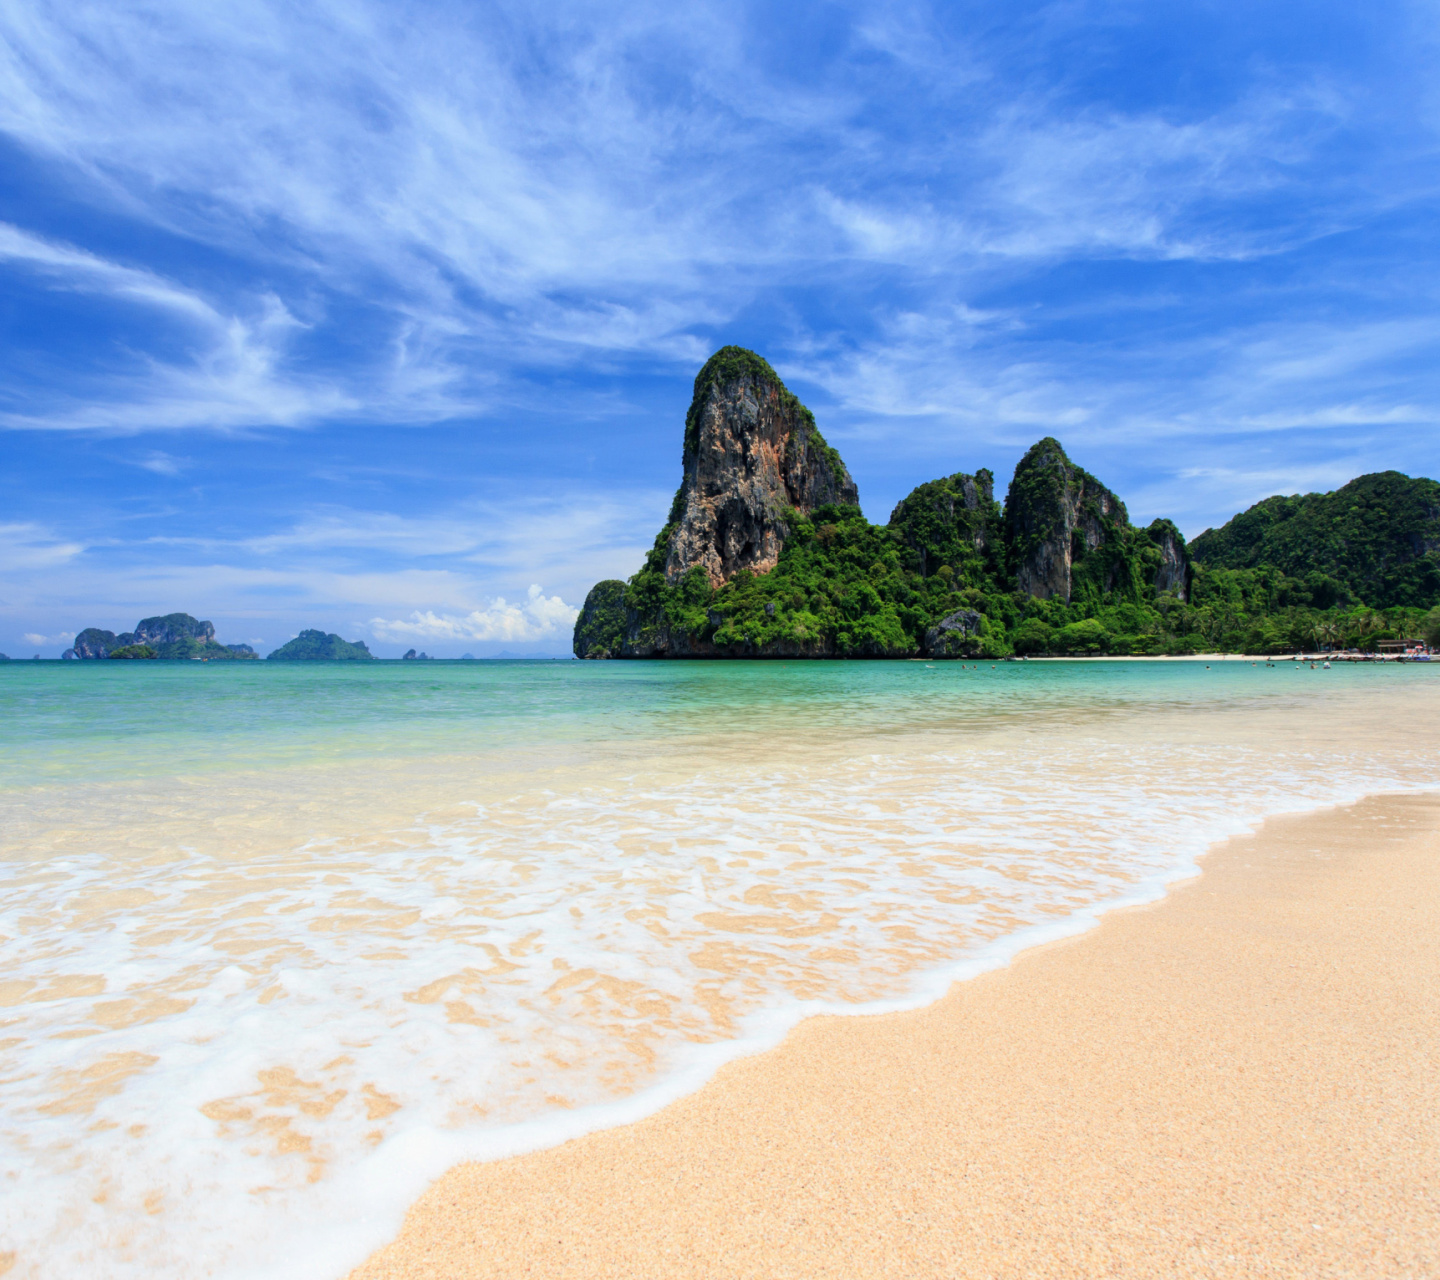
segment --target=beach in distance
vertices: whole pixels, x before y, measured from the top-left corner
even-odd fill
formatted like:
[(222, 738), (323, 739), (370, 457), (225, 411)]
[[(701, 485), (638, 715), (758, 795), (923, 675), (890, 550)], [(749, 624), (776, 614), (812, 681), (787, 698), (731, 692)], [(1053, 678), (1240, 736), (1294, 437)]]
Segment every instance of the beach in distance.
[[(1423, 882), (1379, 858), (1383, 834), (1425, 846), (1435, 789), (1436, 670), (1424, 664), (1353, 664), (1329, 669), (1291, 662), (11, 663), (0, 669), (3, 1261), (12, 1276), (344, 1276), (534, 1274), (1039, 1274), (1042, 1240), (1065, 1241), (1074, 1275), (1187, 1265), (1230, 1245), (1235, 1258), (1333, 1259), (1337, 1274), (1371, 1274), (1371, 1238), (1316, 1215), (1321, 1231), (1283, 1249), (1253, 1213), (1290, 1230), (1310, 1156), (1292, 1167), (1297, 1200), (1278, 1203), (1247, 1192), (1263, 1135), (1234, 1159), (1233, 1215), (1187, 1218), (1229, 1159), (1220, 1116), (1248, 1116), (1219, 1058), (1190, 1059), (1195, 992), (1136, 986), (1082, 934), (1117, 906), (1154, 903), (1216, 844), (1291, 813), (1347, 833), (1318, 844), (1368, 885), (1424, 903)], [(1230, 969), (1254, 984), (1203, 1015), (1264, 1042), (1254, 1018), (1342, 1017), (1380, 1007), (1369, 988), (1302, 982), (1290, 963), (1330, 972), (1341, 943), (1311, 934), (1331, 917), (1319, 898), (1279, 909), (1284, 929), (1237, 890), (1236, 916), (1195, 925), (1200, 932), (1282, 929), (1261, 952), (1185, 953), (1170, 904), (1108, 919), (1092, 940), (1138, 928), (1136, 945), (1176, 971)], [(1392, 1168), (1321, 1107), (1335, 1074), (1292, 1076), (1265, 1121), (1305, 1131), (1337, 1186), (1391, 1187)], [(1384, 1097), (1389, 1134), (1422, 1161), (1426, 1131), (1385, 1067), (1408, 1073), (1406, 1088), (1430, 1088), (1422, 1060), (1400, 1047), (1325, 1034), (1326, 1072), (1348, 1063), (1366, 1098)], [(1427, 1182), (1384, 1202), (1393, 1245), (1381, 1274), (1415, 1274)], [(1155, 1055), (1117, 1065), (1120, 1005), (1145, 1024), (1175, 1025), (1162, 1080)], [(1162, 1128), (1178, 1145), (1122, 1151), (1081, 1141), (1117, 1105), (1134, 1133)], [(1144, 1079), (1149, 1112), (1100, 1092), (1101, 1112), (1061, 1109), (1053, 1090), (1093, 1094), (1089, 1080)], [(1048, 965), (1071, 1022), (1003, 993)], [(716, 1190), (682, 1222), (649, 1211), (665, 1187)], [(986, 1072), (1033, 1054), (1029, 1084), (1006, 1095)], [(1275, 1060), (1226, 1059), (1248, 1082), (1284, 1083)], [(974, 1115), (935, 1075), (978, 1081)], [(1375, 964), (1411, 963), (1347, 933)], [(545, 1214), (571, 1204), (583, 1240)], [(1423, 1014), (1428, 980), (1418, 971), (1407, 1009)], [(854, 1131), (817, 1129), (817, 1115), (851, 1116)], [(1074, 1059), (1072, 1075), (1047, 1080), (1046, 1062)], [(1421, 943), (1429, 916), (1395, 933)], [(1362, 826), (1366, 805), (1402, 805)], [(1285, 893), (1289, 862), (1263, 883)], [(1312, 1051), (1298, 1040), (1283, 1052), (1292, 1065)]]

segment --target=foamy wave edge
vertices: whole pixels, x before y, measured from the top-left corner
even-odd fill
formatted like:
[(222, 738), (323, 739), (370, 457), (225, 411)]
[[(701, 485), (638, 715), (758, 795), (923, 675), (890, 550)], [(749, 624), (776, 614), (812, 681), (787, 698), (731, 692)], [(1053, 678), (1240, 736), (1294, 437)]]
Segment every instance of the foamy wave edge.
[(725, 1064), (772, 1050), (799, 1024), (815, 1016), (866, 1017), (919, 1010), (941, 1000), (954, 985), (1004, 967), (1029, 948), (1088, 933), (1111, 911), (1156, 904), (1177, 884), (1203, 875), (1201, 860), (1226, 841), (1258, 832), (1270, 820), (1350, 807), (1369, 797), (1437, 793), (1433, 784), (1396, 782), (1380, 787), (1342, 787), (1326, 799), (1269, 808), (1235, 817), (1189, 839), (1181, 839), (1172, 866), (1139, 880), (1129, 892), (1085, 906), (1062, 918), (1022, 928), (986, 943), (961, 959), (915, 973), (906, 996), (868, 1002), (798, 1001), (781, 1009), (760, 1010), (743, 1018), (744, 1033), (734, 1039), (691, 1047), (684, 1055), (690, 1060), (659, 1081), (624, 1098), (559, 1112), (478, 1133), (410, 1132), (394, 1136), (377, 1155), (338, 1175), (331, 1197), (356, 1207), (344, 1221), (293, 1223), (296, 1238), (285, 1238), (285, 1256), (225, 1270), (226, 1280), (312, 1280), (319, 1275), (341, 1279), (396, 1236), (410, 1207), (444, 1172), (463, 1163), (496, 1161), (546, 1150), (593, 1133), (637, 1123), (705, 1087)]

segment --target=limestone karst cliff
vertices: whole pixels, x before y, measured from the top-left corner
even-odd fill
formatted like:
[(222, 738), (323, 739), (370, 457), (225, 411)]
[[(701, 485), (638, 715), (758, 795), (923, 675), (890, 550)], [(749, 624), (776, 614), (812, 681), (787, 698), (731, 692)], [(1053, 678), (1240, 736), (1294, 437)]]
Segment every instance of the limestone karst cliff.
[(986, 468), (974, 474), (959, 473), (919, 485), (893, 508), (888, 526), (895, 531), (904, 549), (905, 568), (925, 578), (947, 565), (962, 576), (1002, 574), (1005, 551), (1003, 514), (993, 495), (993, 474)]
[(223, 645), (215, 640), (215, 628), (211, 622), (199, 620), (184, 612), (142, 619), (132, 631), (118, 634), (99, 628), (86, 628), (77, 634), (73, 646), (63, 656), (81, 659), (105, 659), (118, 651), (146, 647), (158, 658), (252, 659), (257, 656), (249, 644)]
[(811, 416), (760, 356), (729, 346), (714, 354), (697, 376), (685, 428), (681, 484), (667, 521), (640, 572), (630, 582), (599, 582), (588, 595), (575, 628), (574, 651), (580, 657), (692, 657), (971, 656), (1006, 653), (1005, 626), (979, 598), (996, 590), (1068, 603), (1077, 590), (1128, 599), (1168, 589), (1183, 594), (1188, 564), (1178, 531), (1157, 545), (1130, 526), (1121, 500), (1069, 460), (1056, 440), (1044, 439), (1022, 459), (1005, 508), (995, 501), (992, 472), (959, 473), (920, 485), (896, 506), (886, 527), (870, 526), (859, 511), (856, 486), (838, 453), (824, 442)]
[(1190, 555), (1183, 537), (1177, 527), (1169, 519), (1156, 519), (1146, 530), (1154, 555), (1147, 557), (1153, 570), (1151, 581), (1157, 593), (1172, 595), (1182, 603), (1188, 600), (1192, 570)]
[[(865, 520), (849, 470), (816, 430), (813, 419), (760, 357), (732, 346), (716, 353), (697, 377), (685, 428), (682, 481), (669, 517), (640, 570), (627, 581), (609, 580), (592, 587), (575, 626), (574, 651), (578, 657), (857, 657), (996, 658), (1028, 654), (1181, 653), (1227, 647), (1274, 653), (1320, 643), (1317, 637), (1372, 643), (1418, 624), (1418, 617), (1378, 618), (1343, 583), (1305, 568), (1290, 531), (1332, 514), (1347, 500), (1352, 524), (1360, 507), (1375, 538), (1327, 548), (1332, 561), (1357, 565), (1355, 581), (1406, 594), (1418, 609), (1440, 604), (1440, 552), (1433, 482), (1387, 476), (1363, 478), (1337, 495), (1273, 500), (1207, 539), (1217, 560), (1252, 558), (1237, 568), (1197, 565), (1178, 528), (1165, 518), (1134, 527), (1122, 500), (1047, 436), (1026, 452), (1017, 466), (1003, 506), (995, 500), (993, 474), (985, 469), (924, 482), (898, 503), (884, 527)], [(1290, 556), (1291, 569), (1254, 561), (1271, 544)], [(1385, 493), (1406, 499), (1393, 520), (1377, 521)], [(1337, 600), (1353, 611), (1340, 619), (1319, 612)]]
[(826, 444), (811, 415), (761, 357), (731, 345), (716, 352), (697, 375), (684, 438), (683, 478), (672, 508), (665, 561), (665, 579), (673, 586), (694, 566), (703, 569), (714, 588), (726, 583), (742, 568), (763, 574), (777, 564), (795, 512), (805, 514), (824, 504), (858, 505), (857, 488), (837, 453)]
[(1132, 595), (1150, 589), (1186, 601), (1192, 569), (1183, 537), (1172, 521), (1156, 520), (1144, 533), (1130, 525), (1124, 502), (1096, 478), (1073, 463), (1057, 440), (1047, 436), (1029, 449), (1017, 465), (1004, 506), (1005, 533), (1016, 590), (1036, 598), (1070, 601), (1087, 586), (1103, 597), (1117, 591)]
[[(1031, 448), (1017, 465), (1005, 503), (1005, 523), (1018, 590), (1041, 599), (1059, 598), (1068, 601), (1072, 594), (1072, 569), (1075, 562), (1115, 541), (1130, 524), (1123, 502), (1091, 475), (1073, 464), (1057, 441), (1047, 436)], [(1113, 571), (1106, 579), (1104, 590), (1114, 589)]]

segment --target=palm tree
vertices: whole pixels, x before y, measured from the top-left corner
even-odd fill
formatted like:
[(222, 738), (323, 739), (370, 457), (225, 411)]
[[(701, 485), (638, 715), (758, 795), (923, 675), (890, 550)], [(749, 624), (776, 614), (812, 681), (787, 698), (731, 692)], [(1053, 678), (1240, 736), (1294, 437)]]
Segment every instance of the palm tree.
[(1364, 609), (1351, 615), (1349, 634), (1359, 648), (1366, 638), (1386, 629), (1384, 618), (1371, 609)]

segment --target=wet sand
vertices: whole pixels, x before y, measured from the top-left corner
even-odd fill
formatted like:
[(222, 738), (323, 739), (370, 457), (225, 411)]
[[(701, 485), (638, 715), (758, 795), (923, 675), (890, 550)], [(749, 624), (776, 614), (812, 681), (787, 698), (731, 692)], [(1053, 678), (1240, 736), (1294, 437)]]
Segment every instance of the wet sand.
[(1276, 821), (1211, 853), (1203, 873), (1154, 906), (1112, 913), (1089, 935), (1024, 952), (1009, 968), (954, 987), (944, 1001), (910, 1014), (810, 1020), (772, 1052), (726, 1066), (708, 1087), (645, 1121), (518, 1159), (452, 1169), (412, 1208), (400, 1236), (353, 1273), (352, 1280), (409, 1277), (926, 1277), (1197, 1276), (1415, 1277), (1440, 1275), (1440, 796), (1375, 798), (1348, 809)]

